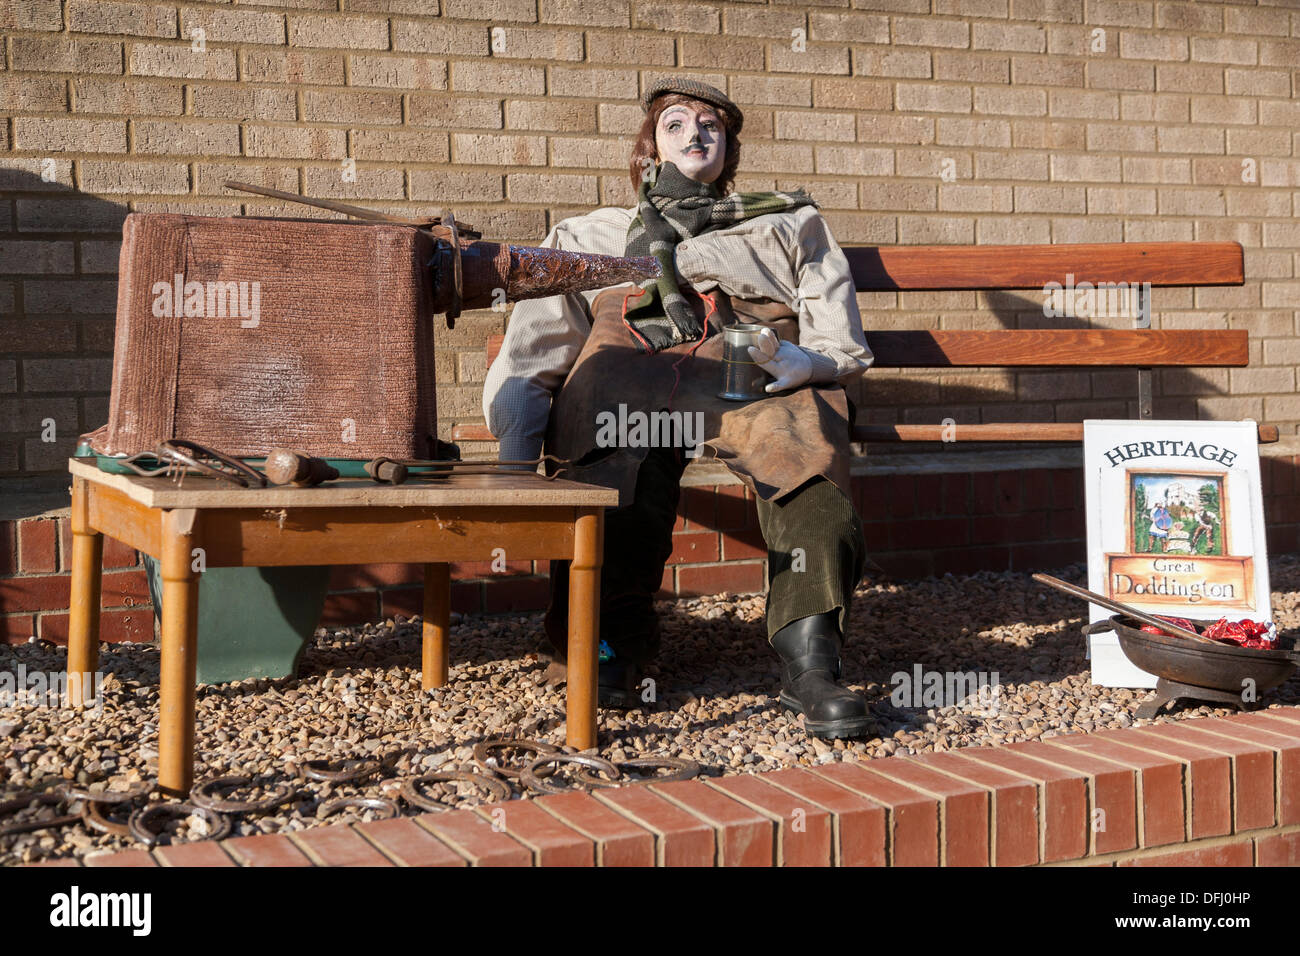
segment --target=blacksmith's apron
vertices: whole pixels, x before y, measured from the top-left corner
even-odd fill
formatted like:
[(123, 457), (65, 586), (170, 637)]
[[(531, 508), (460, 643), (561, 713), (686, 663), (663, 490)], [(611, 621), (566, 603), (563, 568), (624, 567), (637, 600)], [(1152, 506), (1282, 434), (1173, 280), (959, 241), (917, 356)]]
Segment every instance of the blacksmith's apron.
[(625, 299), (637, 291), (632, 285), (602, 291), (592, 303), (593, 326), (586, 343), (554, 400), (546, 438), (547, 452), (576, 463), (561, 470), (561, 477), (620, 490), (620, 506), (631, 502), (639, 466), (649, 452), (649, 446), (623, 447), (599, 447), (599, 414), (611, 412), (618, 421), (622, 404), (627, 414), (662, 412), (703, 413), (703, 434), (692, 435), (705, 446), (701, 458), (715, 457), (764, 500), (779, 500), (819, 475), (832, 482), (851, 499), (849, 467), (850, 406), (843, 388), (836, 383), (809, 385), (748, 402), (729, 401), (718, 397), (723, 385), (723, 326), (739, 321), (771, 327), (781, 339), (797, 343), (798, 328), (795, 314), (782, 304), (730, 299), (718, 291), (705, 296), (685, 292), (702, 322), (707, 318), (710, 333), (702, 341), (682, 344), (648, 355), (624, 319)]

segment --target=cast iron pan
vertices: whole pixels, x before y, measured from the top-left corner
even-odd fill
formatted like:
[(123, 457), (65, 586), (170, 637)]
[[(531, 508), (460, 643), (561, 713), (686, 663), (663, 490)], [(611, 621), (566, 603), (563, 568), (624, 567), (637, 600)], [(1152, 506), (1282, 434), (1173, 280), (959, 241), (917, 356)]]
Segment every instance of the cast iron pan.
[[(1211, 645), (1194, 643), (1189, 639), (1141, 631), (1141, 623), (1123, 615), (1113, 615), (1106, 621), (1095, 622), (1084, 628), (1085, 633), (1112, 631), (1117, 635), (1122, 650), (1133, 664), (1145, 671), (1178, 683), (1239, 693), (1245, 680), (1252, 680), (1257, 694), (1261, 694), (1278, 686), (1291, 676), (1300, 662), (1300, 650), (1262, 650), (1217, 643)], [(1214, 621), (1193, 621), (1201, 629)]]

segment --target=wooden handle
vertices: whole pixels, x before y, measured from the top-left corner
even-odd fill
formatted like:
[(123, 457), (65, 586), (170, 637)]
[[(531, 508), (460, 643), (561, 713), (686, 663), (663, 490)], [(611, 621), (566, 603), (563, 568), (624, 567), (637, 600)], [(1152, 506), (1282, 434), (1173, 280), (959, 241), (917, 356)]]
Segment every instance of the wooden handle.
[(1047, 574), (1037, 573), (1031, 576), (1036, 581), (1054, 588), (1075, 597), (1089, 601), (1105, 608), (1128, 616), (1143, 623), (1160, 628), (1164, 632), (1203, 643), (1218, 645), (1218, 642), (1172, 624), (1162, 619), (1105, 597), (1095, 592), (1079, 587)]

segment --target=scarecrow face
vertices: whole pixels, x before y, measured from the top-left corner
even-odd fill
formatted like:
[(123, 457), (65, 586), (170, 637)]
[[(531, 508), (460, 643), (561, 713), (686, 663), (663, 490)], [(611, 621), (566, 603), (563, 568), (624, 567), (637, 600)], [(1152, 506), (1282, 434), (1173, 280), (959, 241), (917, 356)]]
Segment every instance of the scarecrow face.
[(694, 101), (672, 105), (663, 111), (657, 123), (655, 141), (659, 162), (672, 162), (683, 175), (695, 181), (707, 184), (712, 183), (721, 175), (726, 157), (726, 134), (719, 116), (712, 106), (702, 102)]

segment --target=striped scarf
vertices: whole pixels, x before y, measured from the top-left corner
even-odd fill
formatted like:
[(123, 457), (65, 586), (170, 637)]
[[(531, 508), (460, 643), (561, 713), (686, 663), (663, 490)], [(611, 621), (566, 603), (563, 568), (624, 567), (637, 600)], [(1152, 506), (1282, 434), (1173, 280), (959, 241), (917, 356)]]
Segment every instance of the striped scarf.
[(661, 277), (641, 283), (643, 293), (626, 307), (625, 319), (650, 353), (702, 338), (704, 329), (678, 286), (674, 253), (678, 242), (753, 218), (816, 203), (803, 191), (733, 193), (723, 197), (712, 184), (699, 183), (684, 176), (670, 161), (659, 166), (655, 180), (642, 183), (638, 197), (638, 213), (628, 229), (626, 256), (654, 255), (661, 265)]

